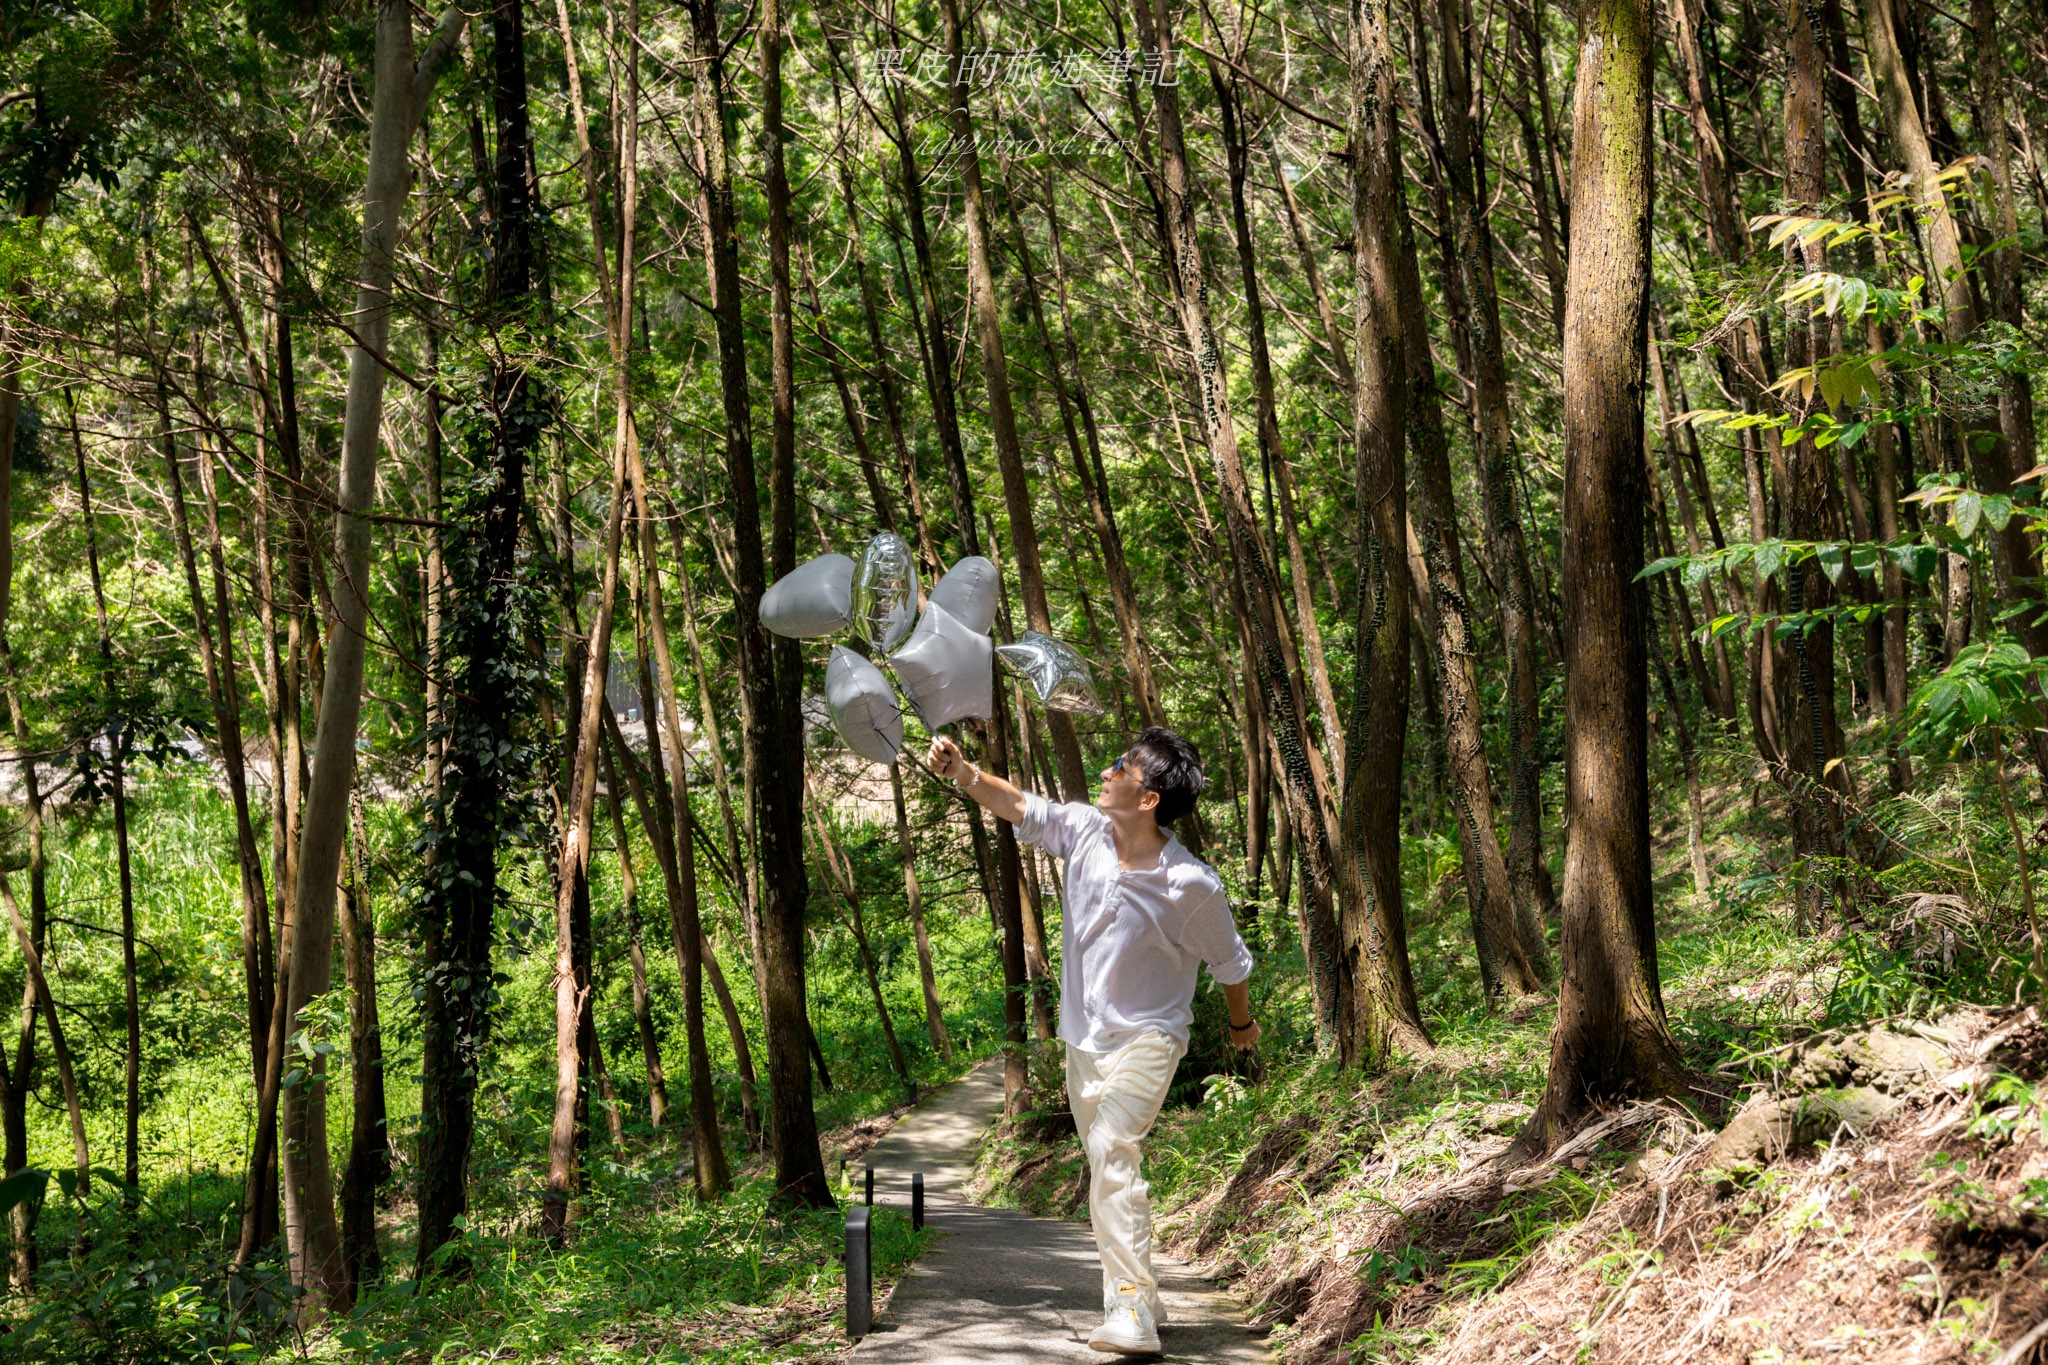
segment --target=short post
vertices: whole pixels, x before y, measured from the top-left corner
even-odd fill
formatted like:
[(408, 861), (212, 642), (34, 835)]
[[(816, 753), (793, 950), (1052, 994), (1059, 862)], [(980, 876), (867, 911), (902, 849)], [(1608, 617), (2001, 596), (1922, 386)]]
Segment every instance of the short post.
[(872, 1331), (870, 1208), (864, 1205), (848, 1209), (845, 1226), (845, 1268), (847, 1333), (850, 1339), (859, 1341)]
[(874, 1168), (871, 1163), (864, 1166), (864, 1204), (870, 1208), (874, 1203)]
[(921, 1230), (924, 1225), (925, 1189), (923, 1172), (917, 1172), (912, 1174), (912, 1224), (914, 1230)]

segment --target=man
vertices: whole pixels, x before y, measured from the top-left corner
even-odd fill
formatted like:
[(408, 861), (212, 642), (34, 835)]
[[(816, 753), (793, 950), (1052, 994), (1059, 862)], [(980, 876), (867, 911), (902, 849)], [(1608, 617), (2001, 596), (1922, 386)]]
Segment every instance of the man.
[(1164, 1101), (1179, 1061), (1187, 1049), (1198, 963), (1225, 989), (1233, 1046), (1249, 1049), (1261, 1034), (1249, 1011), (1250, 955), (1235, 928), (1223, 885), (1215, 872), (1183, 847), (1167, 826), (1193, 809), (1204, 780), (1198, 752), (1185, 738), (1152, 726), (1103, 772), (1096, 804), (1054, 803), (982, 771), (949, 738), (934, 739), (926, 762), (985, 808), (1016, 826), (1019, 839), (1065, 861), (1060, 1037), (1065, 1044), (1068, 1099), (1090, 1163), (1090, 1218), (1103, 1267), (1105, 1318), (1088, 1343), (1103, 1352), (1150, 1353), (1160, 1351), (1158, 1286), (1151, 1262), (1151, 1212), (1139, 1145)]

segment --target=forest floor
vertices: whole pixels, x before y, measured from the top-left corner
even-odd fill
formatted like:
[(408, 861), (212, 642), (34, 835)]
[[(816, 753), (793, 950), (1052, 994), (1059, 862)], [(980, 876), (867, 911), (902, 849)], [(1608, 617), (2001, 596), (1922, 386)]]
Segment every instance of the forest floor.
[[(1679, 892), (1683, 839), (1660, 856), (1660, 957), (1667, 1014), (1696, 1081), (1692, 1095), (1613, 1110), (1535, 1168), (1512, 1169), (1507, 1150), (1543, 1089), (1554, 1001), (1441, 1019), (1434, 1053), (1366, 1081), (1298, 1052), (1268, 1069), (1226, 1066), (1219, 1051), (1189, 1072), (1145, 1147), (1160, 1244), (1235, 1290), (1283, 1362), (1727, 1361), (1735, 1365), (1959, 1361), (2017, 1365), (2048, 1337), (2048, 1033), (2034, 1011), (1945, 997), (1941, 961), (1882, 951), (1882, 934), (1793, 935), (1771, 897), (1784, 883), (1764, 870), (1706, 904)], [(1085, 1161), (1048, 1064), (1041, 1108), (990, 1132), (976, 1171), (982, 1197), (1054, 1217), (1085, 1218)], [(1300, 1006), (1278, 982), (1260, 1009), (1271, 1017)], [(1416, 938), (1445, 931), (1421, 908)]]
[[(1219, 1080), (1206, 1103), (1166, 1115), (1147, 1146), (1161, 1246), (1236, 1289), (1285, 1361), (1723, 1361), (1775, 1365), (1798, 1361), (2019, 1361), (2000, 1352), (2040, 1339), (2047, 1318), (2048, 1160), (2041, 1120), (2048, 1037), (2034, 1012), (1961, 1009), (1913, 1032), (1876, 1029), (1877, 1042), (1927, 1043), (1939, 1060), (1896, 1087), (1879, 1122), (1835, 1122), (1821, 1100), (1805, 1097), (1822, 1123), (1790, 1123), (1764, 1159), (1724, 1169), (1709, 1118), (1716, 1105), (1636, 1104), (1607, 1116), (1538, 1168), (1514, 1169), (1503, 1161), (1529, 1104), (1541, 1084), (1508, 1057), (1449, 1047), (1419, 1072), (1352, 1087), (1312, 1065), (1247, 1086)], [(1049, 1216), (1085, 1217), (1084, 1157), (1052, 1111), (1004, 1125), (985, 1146), (980, 1172), (986, 1191)], [(1826, 1037), (1772, 1058), (1783, 1077), (1833, 1055)]]

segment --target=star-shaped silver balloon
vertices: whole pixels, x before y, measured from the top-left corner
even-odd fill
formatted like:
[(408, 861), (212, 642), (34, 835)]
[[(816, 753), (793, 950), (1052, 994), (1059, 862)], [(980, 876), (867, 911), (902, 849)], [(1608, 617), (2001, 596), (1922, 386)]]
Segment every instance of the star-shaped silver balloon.
[(1098, 714), (1104, 709), (1097, 695), (1091, 671), (1085, 659), (1068, 644), (1036, 630), (1025, 632), (1015, 643), (996, 647), (995, 653), (1009, 672), (1027, 682), (1040, 701), (1050, 710)]

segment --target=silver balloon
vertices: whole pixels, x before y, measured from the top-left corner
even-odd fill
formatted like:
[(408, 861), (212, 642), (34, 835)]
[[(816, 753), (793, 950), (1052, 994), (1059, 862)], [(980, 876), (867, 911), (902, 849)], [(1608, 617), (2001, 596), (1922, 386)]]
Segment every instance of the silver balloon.
[(991, 716), (993, 708), (992, 643), (988, 635), (971, 629), (935, 601), (927, 605), (917, 628), (903, 648), (890, 658), (890, 663), (925, 727), (932, 730), (963, 718)]
[(773, 633), (790, 638), (808, 638), (829, 634), (846, 626), (852, 617), (854, 561), (843, 554), (828, 554), (811, 559), (777, 581), (762, 596), (759, 610), (764, 625)]
[(997, 611), (1000, 581), (999, 570), (993, 562), (983, 556), (968, 556), (955, 563), (931, 590), (929, 601), (942, 607), (971, 630), (985, 634), (989, 632)]
[(1026, 631), (1015, 643), (994, 648), (1006, 670), (1026, 681), (1043, 704), (1055, 711), (1099, 713), (1103, 710), (1086, 660), (1068, 644), (1037, 631)]
[(875, 536), (864, 550), (851, 587), (853, 619), (863, 637), (876, 652), (887, 653), (903, 641), (915, 624), (918, 605), (918, 573), (910, 547), (900, 536), (886, 532)]
[(835, 646), (828, 662), (825, 683), (825, 698), (835, 728), (851, 749), (874, 762), (891, 763), (903, 748), (902, 718), (895, 694), (884, 674), (873, 664), (845, 646)]

